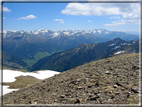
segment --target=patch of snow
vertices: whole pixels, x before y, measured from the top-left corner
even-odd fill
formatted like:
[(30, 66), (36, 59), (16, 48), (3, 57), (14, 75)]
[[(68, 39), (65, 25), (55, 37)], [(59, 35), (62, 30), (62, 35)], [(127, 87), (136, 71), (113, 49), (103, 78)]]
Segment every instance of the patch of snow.
[(82, 34), (86, 34), (88, 32), (82, 32)]
[(45, 31), (47, 34), (48, 30), (42, 29), (38, 30), (37, 30), (32, 33), (37, 34), (41, 33), (45, 34)]
[(83, 31), (85, 32), (81, 32), (83, 33), (81, 34), (92, 33), (88, 31)]
[(114, 50), (118, 48), (120, 48), (120, 46), (117, 46), (112, 49), (113, 50)]
[(72, 32), (71, 35), (74, 35), (76, 33)]
[(120, 48), (120, 46), (116, 46), (115, 49)]
[(6, 30), (2, 30), (4, 31), (2, 32), (6, 34), (8, 32)]
[(94, 30), (91, 32), (96, 33), (96, 31)]
[(104, 34), (106, 34), (110, 33), (106, 31), (106, 33)]
[(38, 34), (39, 32), (40, 31), (35, 31), (34, 34)]
[(77, 31), (74, 31), (74, 33), (78, 33), (80, 31), (75, 30)]
[(71, 32), (62, 32), (67, 35)]
[(19, 30), (9, 30), (7, 31), (13, 32), (17, 32)]
[(117, 55), (116, 54), (124, 53), (124, 51), (120, 51), (113, 54)]
[(43, 33), (48, 32), (48, 30), (42, 29), (38, 30), (38, 31)]
[(53, 38), (58, 36), (60, 33), (56, 32), (53, 34)]
[(47, 70), (37, 71), (37, 73), (29, 72), (25, 72), (10, 70), (3, 70), (3, 82), (14, 82), (16, 80), (15, 77), (20, 76), (32, 76), (38, 79), (45, 79), (50, 77), (54, 75), (54, 74), (58, 74), (59, 72)]
[(27, 31), (27, 33), (31, 33), (30, 34), (34, 32), (30, 31)]
[(128, 43), (123, 43), (120, 45), (126, 45)]
[(101, 34), (101, 30), (97, 30), (99, 31), (97, 32)]
[[(48, 70), (45, 70), (37, 71), (37, 73), (33, 72), (23, 72), (15, 70), (3, 70), (3, 82), (14, 82), (16, 80), (15, 77), (22, 76), (32, 76), (38, 79), (45, 79), (55, 75), (55, 74), (59, 74), (60, 72)], [(3, 95), (7, 93), (11, 92), (15, 90), (18, 90), (16, 89), (8, 89), (8, 86), (3, 86)]]
[(18, 31), (22, 34), (25, 32), (22, 31)]
[(20, 89), (9, 89), (9, 86), (3, 86), (3, 95), (4, 95), (13, 91), (16, 91)]
[(109, 45), (107, 46), (110, 46), (117, 45), (115, 44), (117, 43)]

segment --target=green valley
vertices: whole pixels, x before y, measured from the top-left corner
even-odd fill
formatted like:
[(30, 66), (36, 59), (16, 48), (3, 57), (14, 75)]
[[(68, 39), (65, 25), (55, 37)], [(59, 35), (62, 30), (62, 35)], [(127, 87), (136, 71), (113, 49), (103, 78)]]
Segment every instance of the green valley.
[(47, 52), (38, 52), (34, 57), (34, 59), (23, 59), (24, 63), (25, 62), (30, 66), (31, 66), (41, 59), (47, 56), (49, 56), (51, 55)]

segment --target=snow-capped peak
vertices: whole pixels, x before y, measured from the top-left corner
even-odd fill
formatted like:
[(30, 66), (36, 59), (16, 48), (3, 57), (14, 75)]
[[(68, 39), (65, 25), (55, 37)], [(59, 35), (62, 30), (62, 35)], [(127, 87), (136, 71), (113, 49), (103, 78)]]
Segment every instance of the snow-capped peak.
[(3, 33), (13, 32), (17, 32), (19, 30), (3, 30)]
[(48, 30), (45, 30), (44, 28), (37, 31), (41, 32), (48, 32)]
[(3, 33), (6, 34), (8, 32), (5, 30), (3, 30)]
[(101, 30), (97, 30), (99, 31), (97, 32), (101, 34)]
[(54, 32), (53, 34), (53, 38), (57, 37), (60, 33), (61, 32)]
[(43, 34), (48, 33), (48, 30), (42, 29), (38, 29), (40, 30), (36, 30), (32, 33), (37, 34), (42, 33)]
[(106, 33), (104, 34), (106, 34), (110, 33), (106, 31)]
[(62, 32), (67, 35), (71, 32)]
[[(36, 35), (39, 34), (45, 34), (50, 32), (48, 31), (52, 31), (53, 36), (54, 35), (57, 35), (57, 33), (62, 33), (68, 36), (79, 33), (81, 34), (92, 33), (107, 34), (110, 32), (104, 29), (100, 29), (88, 30), (46, 30), (42, 28), (42, 29), (37, 30), (33, 31), (29, 31), (26, 32), (28, 33), (32, 34), (32, 33)], [(2, 30), (4, 31), (2, 32), (6, 34), (8, 32), (14, 32), (12, 33), (21, 31), (19, 32), (22, 34), (27, 31), (19, 30), (19, 31), (18, 30)], [(51, 32), (50, 33), (51, 35)]]

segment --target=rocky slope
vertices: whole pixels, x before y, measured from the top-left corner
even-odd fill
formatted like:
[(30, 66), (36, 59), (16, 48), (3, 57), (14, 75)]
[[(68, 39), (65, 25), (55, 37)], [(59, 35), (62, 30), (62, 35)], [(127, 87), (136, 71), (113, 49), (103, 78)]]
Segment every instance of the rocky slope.
[(139, 73), (140, 67), (138, 66), (139, 64), (139, 54), (129, 54), (125, 55), (112, 57), (97, 61), (94, 61), (90, 63), (83, 65), (61, 73), (50, 78), (43, 80), (43, 81), (22, 89), (5, 95), (3, 97), (3, 103), (6, 104), (138, 104), (139, 102)]

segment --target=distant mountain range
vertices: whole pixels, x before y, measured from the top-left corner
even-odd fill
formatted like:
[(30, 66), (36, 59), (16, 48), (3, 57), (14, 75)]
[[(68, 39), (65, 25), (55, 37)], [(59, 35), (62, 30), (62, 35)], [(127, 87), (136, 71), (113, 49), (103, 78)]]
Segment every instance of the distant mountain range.
[(40, 60), (35, 64), (31, 67), (33, 67), (32, 71), (37, 70), (42, 70), (46, 69), (58, 71), (62, 72), (73, 68), (77, 66), (83, 65), (84, 63), (88, 63), (88, 62), (105, 58), (112, 56), (114, 56), (120, 54), (137, 53), (139, 52), (139, 40), (127, 41), (125, 41), (119, 38), (116, 38), (107, 42), (101, 43), (87, 44), (83, 44), (77, 47), (61, 52), (56, 53), (50, 56), (48, 56)]
[(134, 31), (127, 31), (125, 33), (138, 35), (141, 33)]
[(47, 52), (49, 56), (50, 55), (56, 52), (63, 51), (73, 48), (85, 43), (90, 44), (95, 43), (99, 43), (106, 42), (115, 38), (119, 37), (124, 40), (128, 41), (132, 40), (139, 39), (139, 35), (128, 34), (123, 32), (109, 31), (105, 29), (97, 29), (85, 31), (86, 30), (58, 30), (54, 31), (50, 30), (40, 29), (41, 30), (29, 31), (21, 31), (23, 30), (18, 31), (10, 30), (8, 31), (4, 30), (3, 33), (3, 51), (4, 51), (20, 59), (24, 60), (34, 59), (36, 54), (40, 53), (39, 52), (43, 53)]
[[(13, 39), (20, 39), (20, 38), (22, 39), (23, 37), (26, 38), (28, 34), (29, 35), (36, 35), (42, 38), (46, 39), (59, 38), (57, 39), (61, 38), (60, 39), (64, 36), (69, 37), (73, 39), (75, 38), (73, 37), (79, 36), (83, 36), (85, 34), (96, 34), (92, 36), (98, 36), (113, 39), (117, 37), (119, 37), (125, 40), (126, 40), (130, 41), (128, 40), (138, 39), (138, 37), (138, 33), (135, 33), (136, 36), (137, 34), (137, 36), (133, 37), (135, 35), (133, 34), (130, 33), (132, 32), (126, 32), (128, 33), (117, 31), (109, 31), (105, 29), (101, 29), (87, 30), (49, 30), (41, 29), (39, 30), (31, 31), (13, 30), (6, 30), (8, 31), (4, 30), (3, 33), (3, 37), (6, 38), (11, 38), (16, 37)], [(89, 38), (88, 36), (87, 38)]]

